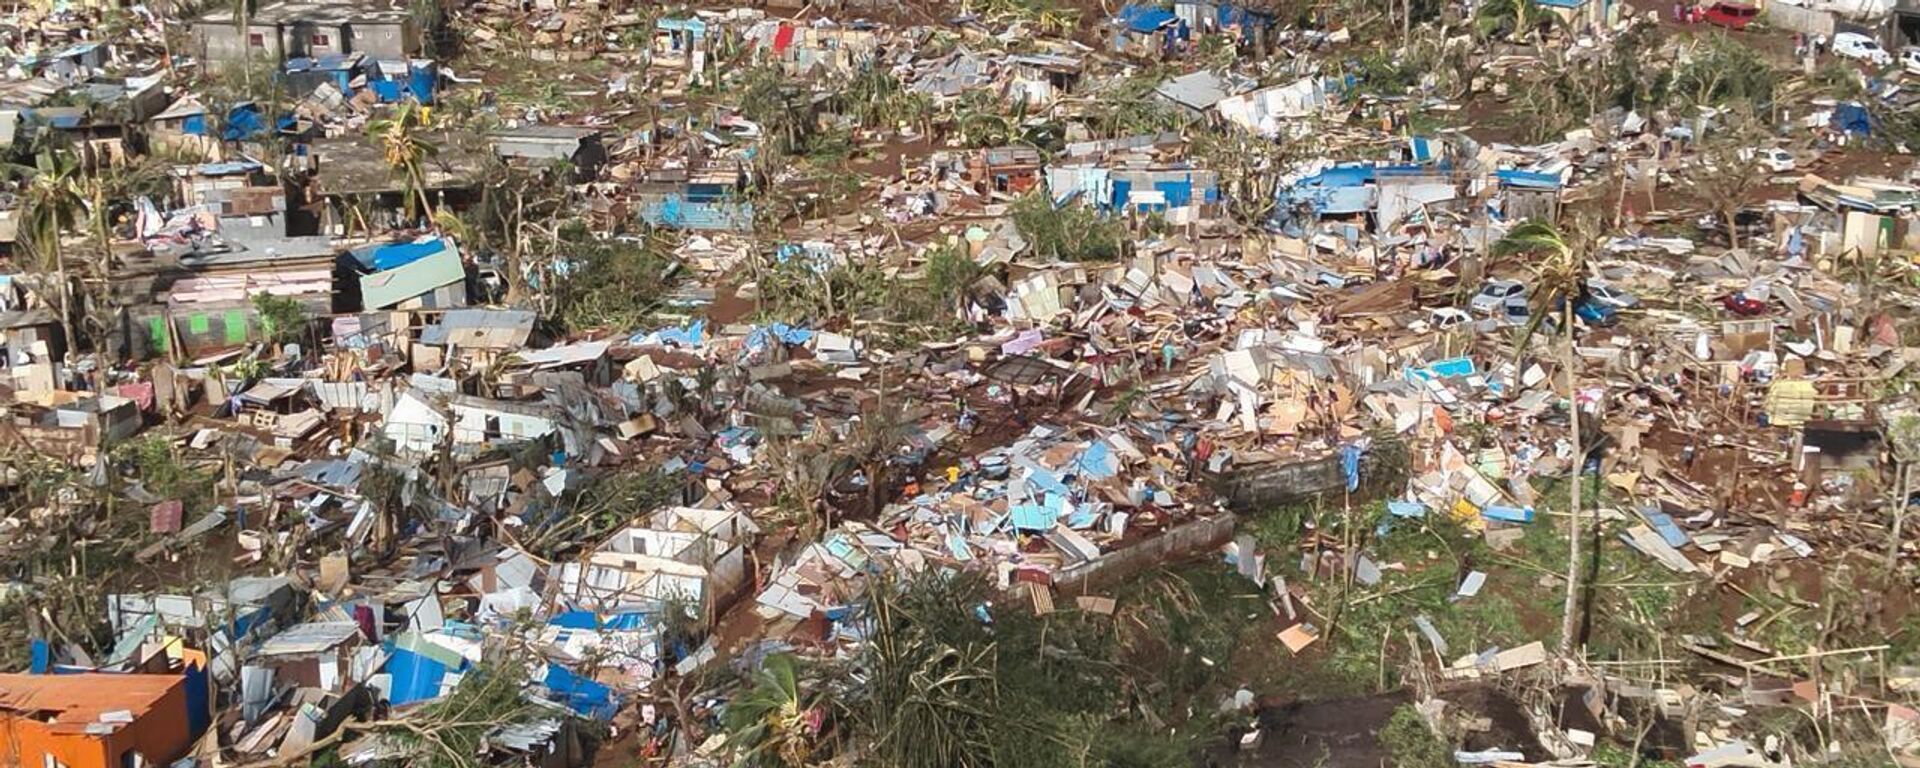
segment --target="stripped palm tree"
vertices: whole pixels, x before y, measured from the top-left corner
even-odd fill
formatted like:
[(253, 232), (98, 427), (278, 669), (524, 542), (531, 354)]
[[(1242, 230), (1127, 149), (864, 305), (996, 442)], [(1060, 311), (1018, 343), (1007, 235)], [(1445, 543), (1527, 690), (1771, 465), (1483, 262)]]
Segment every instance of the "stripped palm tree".
[(782, 654), (768, 657), (756, 674), (753, 687), (728, 704), (724, 717), (731, 741), (739, 750), (733, 764), (735, 768), (754, 766), (776, 766), (794, 768), (807, 765), (823, 745), (821, 737), (825, 726), (825, 709), (801, 692), (793, 657)]
[(1561, 366), (1570, 400), (1570, 438), (1574, 448), (1574, 468), (1569, 487), (1569, 542), (1560, 654), (1571, 654), (1575, 641), (1581, 537), (1581, 500), (1580, 477), (1586, 459), (1581, 437), (1574, 342), (1574, 311), (1579, 302), (1585, 299), (1585, 260), (1594, 240), (1581, 225), (1568, 232), (1547, 221), (1531, 220), (1515, 226), (1494, 248), (1496, 254), (1530, 255), (1542, 258), (1530, 267), (1537, 273), (1532, 290), (1529, 320), (1517, 340), (1515, 356), (1524, 356), (1535, 333), (1552, 313), (1558, 313), (1563, 342)]
[(425, 166), (426, 160), (438, 154), (438, 147), (423, 138), (421, 134), (427, 126), (422, 109), (417, 102), (409, 100), (400, 104), (391, 117), (369, 122), (367, 131), (370, 137), (381, 143), (385, 161), (391, 173), (399, 177), (404, 186), (403, 201), (406, 216), (411, 221), (417, 221), (421, 215), (432, 216), (432, 205), (427, 196)]
[(25, 246), (35, 259), (40, 271), (53, 270), (57, 274), (61, 325), (69, 357), (76, 342), (72, 328), (71, 289), (67, 279), (61, 234), (76, 224), (85, 207), (78, 180), (78, 162), (71, 153), (43, 149), (37, 156), (31, 180), (25, 188), (20, 232)]
[(1489, 37), (1504, 30), (1511, 38), (1520, 39), (1531, 33), (1540, 20), (1541, 11), (1535, 4), (1535, 0), (1489, 0), (1481, 4), (1475, 15), (1475, 24), (1480, 33)]

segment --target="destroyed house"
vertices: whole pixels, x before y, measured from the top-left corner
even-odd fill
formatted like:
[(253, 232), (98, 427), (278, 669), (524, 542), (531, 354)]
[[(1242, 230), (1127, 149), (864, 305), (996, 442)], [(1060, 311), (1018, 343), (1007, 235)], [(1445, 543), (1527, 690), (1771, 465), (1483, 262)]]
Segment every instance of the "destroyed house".
[(661, 18), (654, 23), (654, 32), (651, 50), (653, 66), (686, 70), (697, 75), (704, 70), (708, 48), (708, 28), (704, 19), (695, 18)]
[[(49, 131), (70, 143), (83, 168), (90, 169), (121, 164), (129, 156), (125, 142), (126, 126), (113, 118), (96, 114), (86, 107), (36, 107), (18, 111), (21, 128), (31, 131)], [(20, 134), (16, 132), (16, 144), (20, 139)]]
[[(1388, 186), (1404, 187), (1410, 184), (1424, 184), (1447, 188), (1443, 195), (1440, 191), (1398, 189), (1391, 206), (1416, 206), (1422, 202), (1454, 199), (1453, 184), (1435, 173), (1444, 173), (1446, 168), (1417, 164), (1387, 165), (1365, 164), (1330, 166), (1282, 187), (1278, 192), (1279, 202), (1274, 215), (1283, 221), (1311, 218), (1373, 218), (1379, 213), (1384, 188)], [(1389, 211), (1389, 215), (1398, 220), (1396, 208)]]
[(553, 125), (528, 125), (520, 127), (495, 130), (489, 137), (496, 155), (508, 162), (540, 167), (563, 163), (571, 165), (576, 182), (594, 179), (608, 159), (608, 152), (603, 142), (603, 131), (597, 128)]
[(1113, 33), (1111, 40), (1112, 49), (1117, 53), (1141, 58), (1158, 59), (1178, 52), (1190, 38), (1191, 30), (1174, 12), (1154, 5), (1125, 5), (1111, 18)]
[(238, 62), (262, 56), (277, 64), (291, 58), (324, 56), (330, 54), (364, 53), (377, 59), (403, 59), (420, 51), (422, 35), (408, 7), (367, 0), (281, 0), (262, 4), (248, 19), (244, 29), (237, 29), (231, 7), (219, 5), (192, 22), (192, 33), (202, 58), (215, 62)]
[(229, 162), (175, 166), (168, 172), (174, 181), (174, 192), (181, 207), (205, 207), (218, 216), (244, 215), (253, 216), (277, 213), (285, 210), (285, 194), (283, 188), (273, 180), (263, 164), (255, 161), (243, 159)]
[(1619, 16), (1617, 4), (1611, 0), (1531, 0), (1541, 9), (1557, 17), (1575, 30), (1587, 27), (1599, 27), (1611, 24)]
[[(372, 195), (371, 223), (400, 223), (406, 209), (404, 196), (410, 192), (408, 184), (386, 164), (381, 146), (361, 136), (316, 139), (306, 146), (309, 193), (326, 201), (319, 212), (319, 231), (341, 237), (346, 233), (353, 199)], [(455, 130), (443, 140), (436, 134), (437, 152), (423, 163), (423, 179), (419, 190), (440, 205), (450, 205), (458, 209), (477, 197), (477, 177), (486, 164), (478, 137)]]
[(413, 242), (365, 246), (352, 250), (351, 255), (367, 273), (359, 278), (359, 291), (362, 307), (367, 310), (447, 309), (466, 306), (468, 298), (466, 267), (459, 249), (451, 239), (432, 237)]
[(0, 350), (4, 350), (6, 356), (0, 359), (0, 367), (4, 367), (16, 390), (36, 388), (19, 386), (22, 382), (14, 376), (20, 367), (30, 367), (35, 363), (60, 359), (65, 352), (57, 316), (51, 309), (40, 307), (21, 309), (9, 308), (19, 306), (18, 301), (0, 303)]
[(759, 530), (745, 515), (729, 511), (674, 507), (655, 512), (644, 526), (633, 526), (615, 533), (594, 550), (585, 563), (556, 563), (551, 576), (562, 597), (575, 604), (604, 611), (638, 607), (646, 610), (671, 602), (688, 602), (700, 609), (702, 617), (711, 623), (750, 583), (745, 550)]
[(121, 768), (166, 765), (185, 756), (195, 735), (189, 716), (188, 678), (182, 675), (85, 673), (77, 674), (0, 674), (0, 749), (10, 765), (30, 767), (87, 768)]
[(1037, 149), (1026, 146), (1008, 146), (977, 151), (969, 156), (965, 178), (988, 191), (1016, 195), (1024, 193), (1036, 186), (1042, 179), (1042, 159)]
[(206, 108), (197, 98), (190, 95), (182, 97), (147, 120), (146, 129), (150, 148), (156, 151), (176, 152), (184, 156), (211, 159), (218, 158), (219, 145), (214, 136)]
[(746, 36), (758, 52), (768, 60), (778, 63), (789, 74), (802, 75), (816, 71), (845, 72), (871, 63), (879, 45), (879, 37), (872, 25), (858, 24), (843, 26), (811, 26), (784, 21), (764, 21), (747, 30)]
[(85, 41), (73, 43), (51, 52), (22, 58), (19, 62), (23, 69), (41, 76), (76, 77), (105, 68), (112, 58), (113, 50), (108, 44), (98, 41)]
[(1176, 209), (1217, 204), (1221, 200), (1217, 172), (1188, 168), (1114, 168), (1087, 166), (1050, 166), (1046, 172), (1048, 190), (1055, 200), (1065, 202), (1076, 200), (1104, 211), (1123, 213), (1169, 212)]
[(69, 87), (68, 92), (74, 96), (93, 106), (95, 119), (125, 120), (132, 122), (144, 122), (165, 109), (168, 103), (163, 77), (155, 75), (143, 77), (118, 77), (96, 76)]
[(1008, 88), (1008, 99), (1017, 102), (1023, 101), (1033, 107), (1045, 107), (1071, 92), (1080, 79), (1083, 64), (1079, 59), (1057, 55), (1024, 54), (1007, 58), (1012, 74)]
[(375, 80), (379, 75), (377, 68), (363, 53), (325, 53), (289, 58), (283, 65), (279, 80), (290, 98), (298, 99), (314, 93), (322, 84), (330, 85), (344, 95), (355, 93), (354, 80)]
[(1263, 46), (1278, 23), (1278, 18), (1274, 13), (1225, 2), (1214, 2), (1210, 0), (1176, 0), (1173, 5), (1173, 13), (1199, 37), (1220, 34), (1229, 35), (1241, 45)]
[(746, 232), (752, 229), (753, 206), (743, 195), (744, 175), (737, 171), (713, 170), (694, 173), (672, 169), (649, 175), (651, 180), (635, 186), (635, 196), (640, 202), (640, 217), (650, 225), (680, 230)]
[(329, 621), (296, 625), (268, 638), (254, 653), (246, 668), (268, 669), (273, 680), (337, 693), (358, 685), (366, 673), (366, 663), (356, 651), (365, 644), (359, 624), (351, 621)]
[(7, 408), (10, 418), (0, 429), (0, 437), (15, 445), (28, 446), (41, 453), (73, 459), (98, 454), (115, 443), (132, 436), (144, 425), (137, 402), (125, 397), (57, 390), (15, 393), (15, 399)]

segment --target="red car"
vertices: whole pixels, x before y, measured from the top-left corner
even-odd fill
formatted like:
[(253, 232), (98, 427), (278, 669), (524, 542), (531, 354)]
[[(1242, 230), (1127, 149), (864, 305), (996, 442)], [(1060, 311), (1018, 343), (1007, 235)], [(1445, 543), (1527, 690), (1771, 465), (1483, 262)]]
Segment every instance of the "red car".
[(1708, 8), (1705, 14), (1705, 20), (1709, 23), (1726, 28), (1737, 30), (1744, 29), (1758, 17), (1759, 11), (1756, 6), (1734, 2), (1717, 2)]
[(1720, 297), (1723, 307), (1737, 315), (1744, 316), (1755, 316), (1765, 314), (1770, 310), (1767, 303), (1750, 297), (1743, 293), (1736, 292)]

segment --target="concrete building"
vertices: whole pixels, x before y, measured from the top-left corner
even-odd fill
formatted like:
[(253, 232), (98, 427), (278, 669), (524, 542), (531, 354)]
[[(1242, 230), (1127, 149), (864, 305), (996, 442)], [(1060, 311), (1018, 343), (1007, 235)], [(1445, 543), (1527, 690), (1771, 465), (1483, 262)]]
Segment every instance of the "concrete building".
[(90, 673), (52, 675), (0, 674), (0, 751), (7, 755), (11, 764), (23, 766), (63, 766), (67, 768), (112, 768), (165, 765), (185, 755), (193, 735), (189, 724), (187, 678), (179, 675), (155, 675)]
[(404, 59), (420, 53), (423, 36), (407, 7), (351, 0), (281, 0), (263, 5), (254, 14), (244, 32), (236, 28), (230, 7), (220, 6), (196, 19), (192, 25), (195, 42), (203, 59), (217, 63), (230, 63), (258, 57), (277, 65), (291, 58), (361, 53), (375, 59)]

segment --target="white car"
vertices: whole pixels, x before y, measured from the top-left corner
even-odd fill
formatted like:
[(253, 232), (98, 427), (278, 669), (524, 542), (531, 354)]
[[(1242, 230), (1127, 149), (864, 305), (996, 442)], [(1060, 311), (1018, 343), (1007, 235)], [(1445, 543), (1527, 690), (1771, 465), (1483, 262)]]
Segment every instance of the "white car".
[(1910, 46), (1902, 49), (1900, 56), (1900, 61), (1903, 69), (1906, 73), (1920, 75), (1920, 47), (1914, 47)]
[(1587, 283), (1588, 293), (1595, 302), (1621, 309), (1626, 309), (1634, 307), (1640, 303), (1637, 296), (1604, 282), (1590, 279)]
[(1480, 314), (1495, 314), (1503, 311), (1510, 298), (1523, 297), (1527, 294), (1526, 286), (1516, 281), (1510, 280), (1490, 280), (1483, 287), (1470, 301), (1469, 308), (1474, 312)]
[(1428, 322), (1433, 329), (1444, 330), (1472, 322), (1472, 316), (1466, 312), (1456, 308), (1448, 307), (1430, 309), (1429, 313)]
[(1792, 154), (1780, 148), (1763, 148), (1754, 152), (1754, 160), (1762, 167), (1774, 173), (1786, 173), (1795, 170), (1796, 162)]
[(1892, 56), (1874, 40), (1868, 36), (1857, 33), (1846, 32), (1834, 35), (1832, 49), (1835, 55), (1868, 63), (1877, 66), (1886, 66), (1892, 63)]

